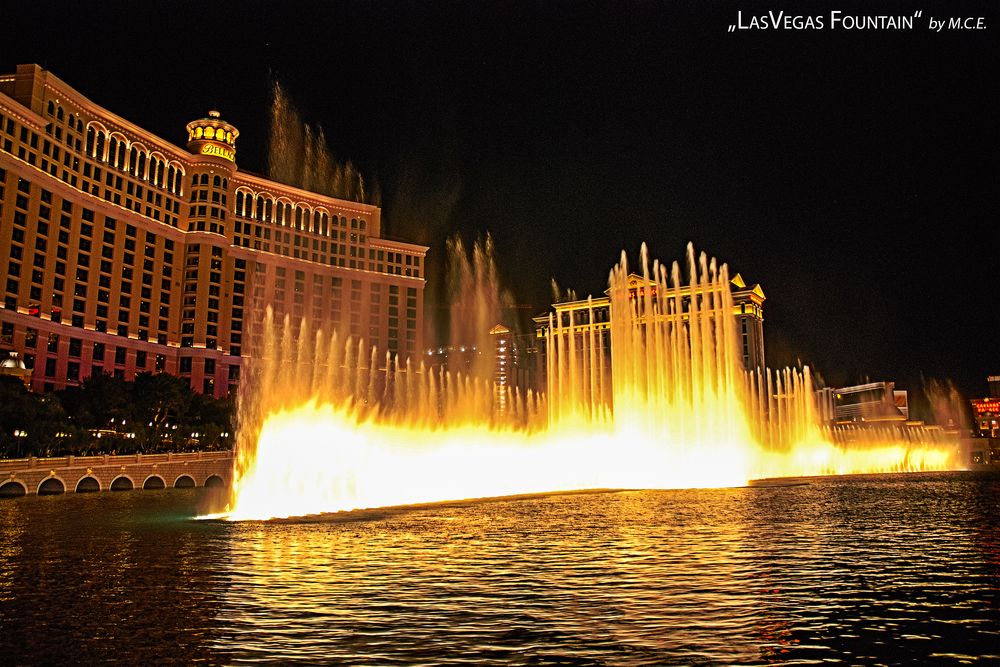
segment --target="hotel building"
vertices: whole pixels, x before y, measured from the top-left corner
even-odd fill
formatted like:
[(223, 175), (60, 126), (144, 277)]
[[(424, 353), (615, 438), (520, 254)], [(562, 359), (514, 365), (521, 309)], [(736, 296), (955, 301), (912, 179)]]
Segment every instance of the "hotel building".
[(272, 304), (278, 321), (289, 315), (297, 332), (301, 319), (406, 357), (422, 350), (425, 247), (383, 238), (379, 207), (332, 198), (274, 182), (236, 167), (237, 130), (214, 111), (187, 125), (187, 147), (179, 147), (100, 107), (38, 65), (19, 65), (15, 73), (0, 76), (0, 352), (19, 358), (30, 372), (31, 388), (45, 391), (76, 385), (95, 374), (107, 373), (130, 380), (141, 372), (166, 372), (187, 378), (194, 390), (222, 397), (238, 385), (243, 358), (253, 353), (264, 306)]

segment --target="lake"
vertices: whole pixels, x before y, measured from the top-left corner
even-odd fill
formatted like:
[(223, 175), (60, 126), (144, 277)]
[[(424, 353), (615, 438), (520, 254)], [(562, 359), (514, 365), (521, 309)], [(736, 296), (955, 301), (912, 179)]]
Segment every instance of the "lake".
[(99, 663), (160, 664), (309, 663), (383, 665), (470, 664), (566, 665), (995, 663), (1000, 659), (1000, 474), (995, 471), (815, 478), (805, 485), (774, 488), (575, 493), (368, 511), (291, 521), (238, 524), (191, 520), (209, 506), (211, 489), (179, 489), (22, 498), (0, 501), (0, 653), (4, 664)]

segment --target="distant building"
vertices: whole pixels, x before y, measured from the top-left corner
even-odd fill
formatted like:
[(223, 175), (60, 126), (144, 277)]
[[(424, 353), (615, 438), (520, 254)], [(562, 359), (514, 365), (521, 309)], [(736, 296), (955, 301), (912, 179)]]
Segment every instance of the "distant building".
[(499, 390), (505, 390), (513, 385), (513, 376), (512, 371), (517, 362), (516, 350), (510, 329), (502, 324), (498, 324), (491, 329), (489, 333), (492, 341), (495, 364), (493, 375), (493, 383)]
[(983, 437), (1000, 438), (1000, 398), (982, 398), (971, 400), (973, 415), (975, 422), (974, 430), (977, 437)]
[(19, 65), (14, 74), (0, 75), (0, 351), (15, 352), (30, 372), (34, 390), (50, 390), (75, 385), (95, 374), (106, 373), (129, 379), (142, 372), (167, 372), (186, 378), (194, 390), (222, 397), (238, 384), (243, 357), (253, 351), (263, 305), (272, 304), (278, 318), (289, 316), (297, 333), (301, 319), (403, 356), (417, 356), (422, 347), (426, 247), (383, 238), (378, 206), (336, 199), (272, 181), (239, 169), (236, 162), (237, 129), (214, 112), (187, 125), (187, 147), (177, 146), (104, 109), (37, 65)]
[[(825, 390), (821, 390), (820, 403), (825, 399), (832, 402), (832, 417), (835, 422), (885, 421), (897, 421), (909, 419), (907, 392), (896, 390), (893, 382), (874, 382), (860, 385)], [(829, 408), (821, 408), (820, 412), (825, 415), (830, 413)]]
[(1000, 438), (1000, 375), (988, 376), (989, 397), (970, 400), (974, 421), (974, 436), (988, 438)]

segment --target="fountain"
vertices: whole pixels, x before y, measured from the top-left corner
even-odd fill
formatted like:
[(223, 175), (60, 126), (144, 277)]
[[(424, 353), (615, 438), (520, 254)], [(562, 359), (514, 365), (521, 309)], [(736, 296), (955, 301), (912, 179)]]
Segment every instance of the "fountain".
[(275, 181), (333, 197), (358, 202), (377, 203), (379, 198), (377, 192), (370, 192), (362, 175), (351, 162), (339, 163), (332, 155), (323, 129), (303, 122), (300, 114), (280, 83), (274, 80), (272, 84), (272, 95), (268, 159), (268, 176)]
[[(952, 469), (958, 467), (956, 444), (939, 431), (866, 430), (847, 435), (824, 428), (817, 417), (809, 368), (744, 372), (738, 356), (728, 268), (688, 247), (685, 280), (680, 265), (650, 262), (644, 245), (640, 257), (641, 279), (630, 273), (625, 255), (610, 274), (610, 359), (594, 331), (593, 307), (586, 322), (550, 321), (545, 334), (548, 392), (545, 396), (498, 388), (482, 375), (452, 373), (363, 348), (360, 343), (316, 330), (304, 319), (296, 331), (287, 318), (279, 324), (268, 310), (264, 320), (264, 351), (252, 360), (253, 378), (242, 395), (239, 447), (230, 519), (264, 519), (396, 505), (518, 494), (604, 488), (682, 488), (739, 486), (761, 477)], [(488, 251), (477, 247), (466, 298), (488, 288), (495, 301), (494, 272)]]

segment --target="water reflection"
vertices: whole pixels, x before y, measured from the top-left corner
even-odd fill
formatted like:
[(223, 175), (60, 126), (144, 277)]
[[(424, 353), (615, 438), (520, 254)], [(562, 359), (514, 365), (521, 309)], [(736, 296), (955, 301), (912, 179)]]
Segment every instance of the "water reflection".
[(216, 578), (219, 563), (213, 548), (213, 537), (195, 523), (180, 519), (188, 505), (194, 506), (195, 491), (172, 491), (30, 497), (0, 505), (4, 549), (0, 552), (0, 581), (11, 581), (15, 596), (0, 600), (0, 650), (12, 664), (59, 664), (71, 659), (80, 663), (117, 662), (158, 664), (195, 662), (210, 653), (206, 640), (220, 632), (215, 620), (219, 588)]
[(3, 533), (0, 563), (0, 650), (17, 662), (60, 662), (77, 655), (85, 663), (114, 660), (163, 663), (322, 662), (340, 664), (700, 664), (960, 662), (965, 656), (994, 661), (1000, 641), (997, 476), (963, 473), (825, 479), (799, 487), (555, 495), (365, 512), (298, 522), (232, 524), (182, 520), (197, 513), (197, 490), (20, 499), (0, 504)]

